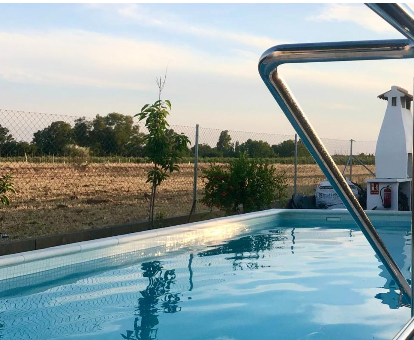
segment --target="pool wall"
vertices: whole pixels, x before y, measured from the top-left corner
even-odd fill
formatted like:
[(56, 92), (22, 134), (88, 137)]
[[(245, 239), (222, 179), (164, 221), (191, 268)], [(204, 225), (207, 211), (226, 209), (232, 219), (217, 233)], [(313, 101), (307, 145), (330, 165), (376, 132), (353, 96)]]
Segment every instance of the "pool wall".
[[(67, 244), (93, 240), (129, 234), (154, 229), (150, 227), (150, 224), (148, 220), (128, 222), (124, 224), (110, 225), (101, 227), (64, 232), (60, 232), (56, 234), (44, 235), (20, 239), (8, 239), (0, 241), (0, 256), (53, 247)], [(189, 215), (170, 217), (156, 221), (155, 229), (185, 224), (189, 223)], [(218, 211), (196, 213), (191, 216), (191, 222), (196, 222), (208, 220), (225, 216), (224, 212)]]

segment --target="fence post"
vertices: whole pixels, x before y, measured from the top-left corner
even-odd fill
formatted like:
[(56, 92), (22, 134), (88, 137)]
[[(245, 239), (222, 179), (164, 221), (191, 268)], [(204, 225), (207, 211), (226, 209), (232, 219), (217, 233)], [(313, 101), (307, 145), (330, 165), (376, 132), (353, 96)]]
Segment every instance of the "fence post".
[(194, 213), (196, 211), (197, 193), (197, 189), (198, 169), (198, 154), (199, 134), (199, 126), (197, 123), (196, 126), (195, 140), (194, 157), (194, 173), (193, 192), (193, 207), (192, 209)]
[(298, 156), (297, 147), (298, 142), (297, 138), (297, 134), (295, 134), (295, 141), (294, 158), (294, 187), (293, 194), (296, 195), (297, 191), (297, 160)]
[(354, 140), (352, 138), (350, 141), (350, 178), (349, 178), (352, 183), (352, 172), (353, 156), (353, 144)]

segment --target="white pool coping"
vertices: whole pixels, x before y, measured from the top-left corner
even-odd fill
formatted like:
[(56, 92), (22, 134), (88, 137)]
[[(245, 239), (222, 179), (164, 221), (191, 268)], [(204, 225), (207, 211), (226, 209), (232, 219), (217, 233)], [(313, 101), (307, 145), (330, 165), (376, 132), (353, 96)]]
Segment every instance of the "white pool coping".
[(273, 209), (265, 211), (250, 213), (234, 216), (223, 217), (205, 221), (191, 223), (158, 229), (137, 232), (128, 234), (93, 240), (85, 241), (42, 249), (29, 251), (15, 254), (0, 256), (0, 267), (8, 266), (67, 255), (91, 250), (104, 248), (133, 242), (138, 240), (142, 240), (160, 236), (164, 236), (191, 231), (196, 231), (201, 229), (213, 227), (225, 223), (231, 223), (253, 219), (261, 217), (271, 216), (286, 210), (284, 209)]
[[(286, 209), (272, 209), (264, 211), (249, 213), (235, 216), (223, 217), (210, 220), (151, 230), (87, 241), (9, 255), (0, 256), (0, 280), (31, 274), (64, 266), (70, 264), (75, 264), (102, 257), (118, 255), (124, 252), (139, 251), (161, 246), (173, 249), (183, 245), (188, 245), (193, 241), (197, 243), (214, 240), (216, 231), (221, 232), (219, 241), (224, 241), (248, 230), (247, 223), (236, 223), (267, 217), (284, 215), (288, 217), (295, 214), (295, 218), (305, 219), (311, 216), (319, 217), (340, 216), (340, 221), (354, 221), (346, 209), (326, 210)], [(387, 216), (387, 220), (406, 220), (411, 217), (411, 212), (368, 211), (368, 215), (374, 218)], [(227, 227), (233, 224), (233, 228)], [(231, 230), (227, 234), (226, 230)], [(173, 246), (168, 247), (168, 243)]]

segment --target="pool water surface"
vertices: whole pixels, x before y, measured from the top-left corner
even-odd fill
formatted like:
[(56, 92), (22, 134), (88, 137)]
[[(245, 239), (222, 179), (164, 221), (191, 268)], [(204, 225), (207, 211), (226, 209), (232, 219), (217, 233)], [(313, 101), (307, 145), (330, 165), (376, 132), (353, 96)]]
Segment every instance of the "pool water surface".
[[(0, 297), (0, 340), (14, 339), (133, 340), (184, 340), (321, 339), (391, 339), (410, 318), (410, 309), (405, 306), (397, 287), (376, 256), (363, 235), (352, 223), (320, 227), (317, 222), (302, 221), (287, 220), (270, 222), (254, 232), (212, 245), (194, 247), (173, 254), (141, 259), (106, 268), (96, 263), (95, 270), (19, 290), (10, 290)], [(380, 234), (405, 276), (409, 278), (411, 236), (409, 232), (409, 222), (398, 226), (377, 228)]]

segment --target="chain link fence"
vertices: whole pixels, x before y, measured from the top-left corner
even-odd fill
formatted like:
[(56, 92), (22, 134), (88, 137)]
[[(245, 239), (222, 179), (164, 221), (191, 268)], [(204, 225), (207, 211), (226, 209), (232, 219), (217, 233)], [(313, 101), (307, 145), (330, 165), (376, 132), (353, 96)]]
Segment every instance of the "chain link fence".
[[(0, 209), (0, 233), (6, 233), (12, 238), (21, 238), (117, 224), (146, 219), (148, 215), (151, 187), (146, 181), (147, 172), (152, 167), (145, 155), (143, 136), (148, 131), (135, 118), (115, 113), (89, 118), (18, 111), (0, 110), (0, 175), (12, 173), (17, 194), (11, 195), (11, 205)], [(265, 158), (280, 170), (286, 172), (289, 182), (289, 195), (293, 193), (294, 169), (294, 135), (282, 135), (214, 129), (199, 127), (199, 134), (197, 192), (199, 199), (203, 193), (202, 171), (210, 162), (228, 163), (241, 152), (245, 152), (251, 157)], [(191, 144), (188, 150), (181, 155), (183, 160), (179, 172), (173, 173), (169, 179), (159, 187), (155, 210), (156, 219), (189, 214), (193, 203), (195, 143), (196, 127), (174, 125), (170, 128), (189, 137)], [(298, 142), (297, 193), (312, 194), (316, 185), (325, 178), (304, 146)], [(350, 140), (323, 139), (324, 144), (342, 168), (347, 162), (350, 152)], [(353, 154), (358, 156), (374, 172), (375, 142), (355, 141), (353, 145)], [(373, 176), (359, 164), (352, 167), (352, 180), (361, 183)], [(196, 212), (206, 211), (205, 207), (197, 203)]]

